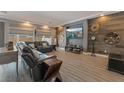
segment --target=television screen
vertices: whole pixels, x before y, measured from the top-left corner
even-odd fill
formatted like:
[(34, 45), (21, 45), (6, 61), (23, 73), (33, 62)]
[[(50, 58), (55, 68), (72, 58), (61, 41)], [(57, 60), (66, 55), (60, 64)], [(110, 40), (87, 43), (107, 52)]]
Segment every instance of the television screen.
[(84, 37), (83, 36), (83, 31), (81, 27), (79, 28), (75, 28), (67, 29), (67, 39), (76, 39)]

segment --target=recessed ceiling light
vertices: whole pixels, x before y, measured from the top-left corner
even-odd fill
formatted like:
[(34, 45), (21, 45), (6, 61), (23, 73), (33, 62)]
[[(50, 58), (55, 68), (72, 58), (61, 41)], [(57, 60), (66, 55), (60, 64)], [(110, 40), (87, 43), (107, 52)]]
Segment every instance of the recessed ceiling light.
[(31, 24), (29, 23), (31, 22), (27, 21), (24, 23)]
[(32, 26), (31, 22), (27, 21), (21, 24), (24, 24), (22, 25), (28, 26)]
[(62, 28), (64, 27), (59, 25), (58, 28), (60, 30), (64, 29)]
[(100, 14), (100, 16), (104, 16), (104, 14)]
[(43, 24), (42, 29), (49, 29), (49, 26), (48, 25), (44, 25)]

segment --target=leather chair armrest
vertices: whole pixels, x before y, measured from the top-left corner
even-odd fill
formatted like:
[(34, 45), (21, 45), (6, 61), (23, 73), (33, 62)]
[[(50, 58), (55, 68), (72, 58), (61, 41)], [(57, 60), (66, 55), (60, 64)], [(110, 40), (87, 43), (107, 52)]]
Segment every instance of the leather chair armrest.
[(37, 60), (38, 64), (42, 64), (42, 62), (48, 59), (55, 58), (57, 58), (57, 56), (53, 55), (51, 55), (46, 58), (42, 60)]
[(53, 55), (49, 55), (51, 56), (48, 56), (45, 60), (52, 58), (57, 58), (57, 56)]

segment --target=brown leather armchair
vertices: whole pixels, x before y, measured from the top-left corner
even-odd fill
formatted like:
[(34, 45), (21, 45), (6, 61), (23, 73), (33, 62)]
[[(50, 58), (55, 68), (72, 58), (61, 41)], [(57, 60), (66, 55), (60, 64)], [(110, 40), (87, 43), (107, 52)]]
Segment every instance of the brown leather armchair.
[(32, 51), (29, 47), (25, 47), (23, 50), (22, 57), (29, 67), (30, 73), (31, 78), (35, 81), (62, 81), (61, 77), (59, 73), (59, 70), (61, 66), (62, 62), (62, 61), (59, 60), (55, 57), (57, 56), (49, 56), (41, 60), (39, 60), (36, 58), (35, 57), (35, 56)]

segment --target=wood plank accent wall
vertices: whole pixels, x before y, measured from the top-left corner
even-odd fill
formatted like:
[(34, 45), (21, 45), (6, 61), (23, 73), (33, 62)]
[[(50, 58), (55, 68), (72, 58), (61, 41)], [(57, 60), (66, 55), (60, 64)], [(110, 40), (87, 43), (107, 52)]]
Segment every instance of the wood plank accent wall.
[[(98, 53), (104, 53), (105, 50), (116, 53), (124, 53), (124, 12), (119, 12), (117, 13), (108, 15), (99, 17), (93, 19), (89, 19), (88, 22), (88, 51), (91, 51), (92, 49), (92, 43), (90, 39), (91, 34), (92, 36), (91, 31), (91, 26), (94, 24), (99, 24), (100, 28), (99, 26), (99, 30), (97, 34), (96, 32), (96, 38), (95, 47), (95, 51)], [(104, 38), (107, 33), (109, 33), (110, 32), (117, 32), (119, 35), (121, 40), (120, 41), (118, 44), (119, 45), (113, 46), (109, 46), (104, 43)], [(117, 47), (117, 46), (121, 46), (122, 47)]]

